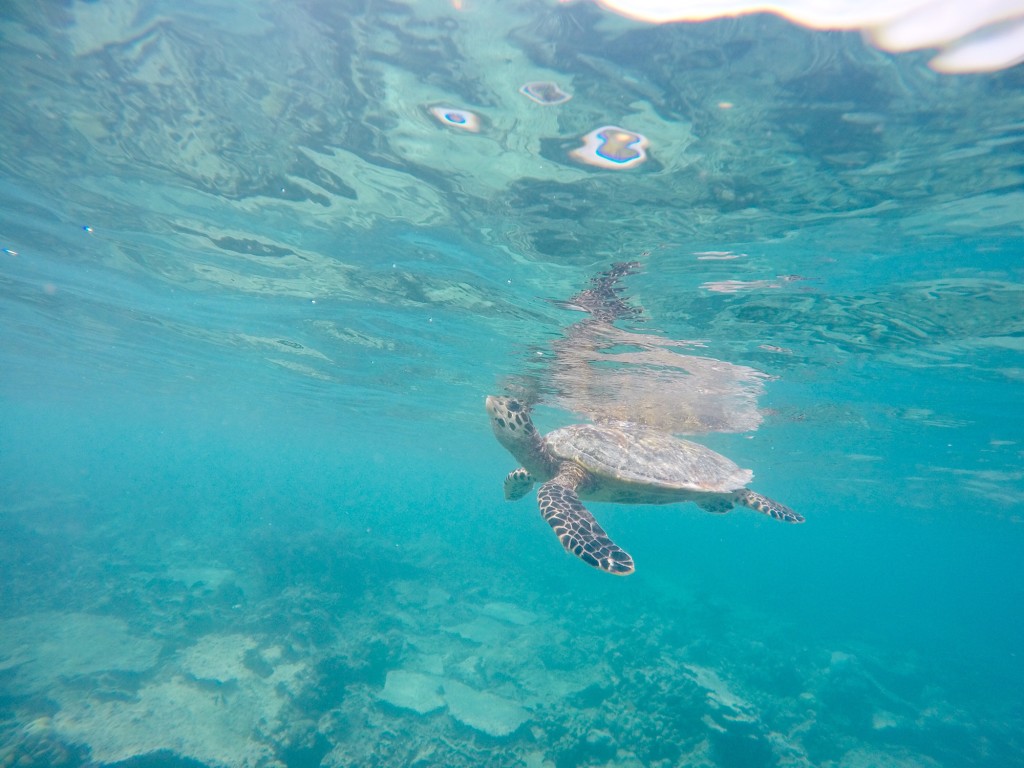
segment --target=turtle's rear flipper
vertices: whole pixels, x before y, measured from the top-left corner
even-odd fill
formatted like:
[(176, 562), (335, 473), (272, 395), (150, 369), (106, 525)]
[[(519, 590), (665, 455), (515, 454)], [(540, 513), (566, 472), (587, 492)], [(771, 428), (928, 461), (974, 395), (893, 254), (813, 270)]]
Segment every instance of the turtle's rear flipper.
[(805, 523), (805, 518), (795, 511), (780, 503), (749, 489), (744, 489), (735, 492), (734, 499), (736, 503), (767, 515), (777, 520), (793, 523)]
[(513, 501), (520, 499), (528, 493), (532, 488), (534, 484), (534, 479), (525, 468), (521, 467), (514, 470), (507, 475), (504, 482), (504, 493), (506, 500)]
[(635, 571), (632, 557), (613, 542), (589, 511), (581, 503), (574, 489), (549, 481), (541, 486), (538, 492), (538, 503), (542, 516), (554, 530), (564, 548), (590, 565), (615, 575), (629, 575)]

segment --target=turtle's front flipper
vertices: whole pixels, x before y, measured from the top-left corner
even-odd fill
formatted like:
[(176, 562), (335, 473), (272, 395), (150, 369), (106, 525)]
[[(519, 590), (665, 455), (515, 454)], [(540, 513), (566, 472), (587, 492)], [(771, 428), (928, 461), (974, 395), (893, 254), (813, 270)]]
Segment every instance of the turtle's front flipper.
[(504, 493), (506, 500), (513, 501), (520, 499), (528, 493), (532, 488), (534, 484), (534, 479), (525, 468), (521, 467), (507, 474), (504, 483)]
[(633, 558), (613, 542), (589, 511), (582, 505), (574, 488), (558, 484), (557, 477), (541, 486), (538, 492), (538, 503), (542, 516), (554, 530), (564, 548), (590, 565), (615, 575), (628, 575), (634, 572)]
[(742, 505), (781, 521), (793, 523), (805, 523), (805, 518), (797, 512), (780, 503), (749, 489), (744, 488), (737, 491), (732, 495), (735, 503)]

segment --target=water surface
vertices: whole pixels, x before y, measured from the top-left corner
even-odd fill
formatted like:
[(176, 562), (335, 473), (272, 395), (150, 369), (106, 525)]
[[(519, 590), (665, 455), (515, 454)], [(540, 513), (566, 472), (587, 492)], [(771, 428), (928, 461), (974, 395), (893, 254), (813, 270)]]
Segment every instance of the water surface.
[[(1024, 474), (1022, 468), (1022, 68), (981, 75), (944, 76), (927, 69), (928, 52), (885, 55), (852, 34), (810, 32), (769, 16), (660, 27), (627, 21), (589, 4), (514, 3), (194, 2), (8, 3), (0, 13), (0, 265), (0, 528), (0, 754), (18, 765), (395, 766), (1022, 766)], [(755, 472), (754, 487), (803, 513), (807, 523), (790, 527), (745, 510), (713, 516), (693, 506), (592, 505), (600, 522), (637, 560), (637, 574), (617, 580), (566, 556), (529, 498), (506, 503), (501, 481), (516, 463), (491, 436), (482, 398), (501, 391), (529, 395), (543, 430), (590, 418), (633, 418), (698, 439)], [(621, 281), (621, 297), (637, 310), (599, 328), (567, 302), (613, 263), (636, 260), (641, 267)], [(607, 126), (603, 151), (622, 167), (581, 162), (584, 137)], [(519, 88), (551, 82), (572, 99), (543, 105)]]

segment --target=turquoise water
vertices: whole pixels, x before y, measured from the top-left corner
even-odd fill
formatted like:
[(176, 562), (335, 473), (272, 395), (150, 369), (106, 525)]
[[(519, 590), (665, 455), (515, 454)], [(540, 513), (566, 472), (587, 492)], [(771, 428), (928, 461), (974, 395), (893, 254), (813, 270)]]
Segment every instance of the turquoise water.
[[(192, 2), (5, 3), (0, 11), (0, 280), (0, 763), (5, 766), (660, 766), (886, 768), (1024, 765), (1024, 574), (1022, 169), (1024, 69), (951, 77), (927, 69), (928, 53), (882, 54), (852, 34), (807, 31), (770, 16), (660, 27), (625, 21), (591, 4), (515, 3)], [(636, 574), (615, 579), (567, 555), (528, 498), (506, 503), (501, 481), (517, 463), (491, 435), (483, 397), (501, 392), (527, 397), (542, 431), (588, 419), (638, 422), (702, 442), (755, 472), (753, 487), (805, 515), (804, 525), (786, 525), (744, 509), (713, 516), (692, 505), (588, 504), (604, 529), (636, 559)], [(570, 301), (614, 262), (641, 262), (616, 285), (626, 309), (602, 323)], [(545, 106), (518, 91), (527, 82), (552, 82), (573, 98)], [(605, 167), (580, 161), (584, 136), (606, 127)]]

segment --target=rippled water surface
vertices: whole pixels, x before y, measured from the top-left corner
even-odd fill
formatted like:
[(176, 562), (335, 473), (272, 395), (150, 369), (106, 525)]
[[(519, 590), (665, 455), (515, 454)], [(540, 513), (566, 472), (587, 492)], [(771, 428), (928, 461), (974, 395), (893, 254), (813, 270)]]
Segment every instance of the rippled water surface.
[[(977, 75), (940, 75), (926, 66), (930, 53), (883, 54), (853, 34), (808, 31), (771, 16), (657, 26), (627, 20), (586, 2), (67, 1), (5, 3), (0, 10), (0, 612), (0, 763), (27, 766), (647, 766), (887, 768), (1024, 765), (1024, 575), (1024, 268), (1024, 67)], [(695, 506), (587, 503), (603, 528), (636, 559), (636, 574), (615, 579), (564, 553), (533, 499), (505, 502), (501, 481), (518, 463), (493, 437), (483, 405), (486, 394), (514, 394), (530, 404), (541, 432), (585, 420), (694, 438), (754, 472), (753, 487), (803, 514), (804, 525), (785, 525), (746, 509), (714, 516)]]

